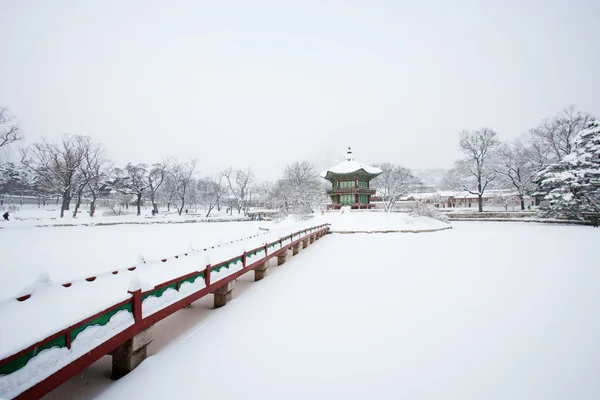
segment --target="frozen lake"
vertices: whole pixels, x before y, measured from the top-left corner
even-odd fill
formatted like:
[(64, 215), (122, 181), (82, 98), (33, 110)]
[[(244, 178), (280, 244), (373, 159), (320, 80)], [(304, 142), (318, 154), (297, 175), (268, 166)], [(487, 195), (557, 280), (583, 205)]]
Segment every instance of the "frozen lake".
[(50, 394), (47, 398), (76, 398), (98, 396), (105, 399), (148, 398), (245, 398), (249, 399), (328, 398), (559, 399), (568, 398), (595, 399), (600, 391), (598, 360), (600, 356), (600, 272), (596, 248), (600, 232), (589, 227), (512, 223), (455, 223), (453, 230), (427, 234), (377, 234), (329, 235), (280, 267), (273, 267), (267, 279), (253, 284), (247, 275), (241, 278), (231, 303), (221, 310), (210, 310), (210, 296), (158, 324), (150, 351), (153, 355), (129, 375), (116, 382), (109, 381), (110, 358), (103, 359)]

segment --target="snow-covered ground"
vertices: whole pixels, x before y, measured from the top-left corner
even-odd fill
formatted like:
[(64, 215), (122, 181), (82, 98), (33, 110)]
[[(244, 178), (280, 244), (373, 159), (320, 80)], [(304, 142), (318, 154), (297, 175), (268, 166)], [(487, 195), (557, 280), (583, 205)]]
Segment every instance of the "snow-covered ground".
[[(192, 247), (200, 249), (261, 233), (259, 227), (281, 229), (297, 227), (299, 222), (291, 217), (278, 223), (254, 221), (170, 224), (133, 224), (98, 226), (68, 226), (41, 228), (33, 225), (32, 220), (45, 225), (54, 220), (43, 218), (41, 220), (27, 219), (23, 221), (12, 221), (2, 224), (4, 229), (0, 229), (0, 252), (2, 260), (0, 271), (0, 303), (21, 293), (24, 288), (33, 283), (41, 273), (47, 273), (52, 281), (59, 283), (68, 282), (135, 265), (141, 256), (147, 260), (158, 260), (186, 252)], [(403, 213), (363, 212), (348, 213), (332, 212), (324, 215), (318, 214), (308, 221), (313, 225), (331, 222), (333, 231), (423, 230), (444, 228), (450, 225), (428, 218), (416, 218)], [(107, 217), (95, 220), (106, 221)], [(128, 217), (132, 222), (136, 217)], [(82, 223), (79, 217), (75, 222)]]
[(98, 397), (102, 399), (151, 398), (293, 399), (320, 398), (537, 399), (596, 399), (600, 389), (600, 340), (600, 271), (596, 249), (600, 232), (590, 227), (516, 223), (460, 222), (452, 230), (414, 235), (400, 234), (329, 235), (280, 267), (274, 267), (266, 279), (253, 284), (247, 275), (241, 278), (232, 302), (222, 309), (209, 310), (209, 297), (157, 324), (150, 351), (153, 355), (127, 376), (116, 382), (109, 381), (110, 357), (106, 357), (50, 394), (51, 399)]
[(328, 212), (323, 215), (319, 215), (314, 219), (319, 222), (324, 221), (331, 224), (331, 232), (378, 232), (389, 231), (412, 232), (446, 229), (451, 228), (451, 225), (428, 217), (414, 217), (406, 213), (371, 211), (361, 211), (343, 212), (336, 211), (334, 212)]
[(8, 206), (0, 207), (0, 215), (9, 210), (9, 221), (0, 220), (0, 229), (6, 228), (25, 227), (35, 226), (40, 227), (63, 226), (96, 225), (131, 224), (152, 224), (175, 223), (186, 223), (204, 221), (236, 221), (249, 218), (235, 211), (230, 215), (223, 210), (213, 210), (208, 218), (205, 217), (207, 211), (191, 209), (188, 213), (180, 215), (172, 208), (170, 212), (162, 211), (154, 217), (151, 213), (151, 207), (142, 208), (141, 216), (137, 216), (135, 207), (130, 208), (117, 215), (110, 209), (104, 208), (98, 208), (94, 217), (88, 215), (87, 208), (80, 212), (75, 219), (72, 215), (72, 211), (66, 211), (64, 217), (60, 219), (60, 207), (49, 205), (43, 207), (28, 204), (21, 206), (17, 206), (16, 212)]

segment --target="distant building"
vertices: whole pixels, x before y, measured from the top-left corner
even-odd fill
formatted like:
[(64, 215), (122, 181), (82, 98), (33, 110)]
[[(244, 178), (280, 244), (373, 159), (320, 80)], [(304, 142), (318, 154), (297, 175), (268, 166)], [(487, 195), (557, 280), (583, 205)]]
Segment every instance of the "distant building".
[(370, 200), (371, 196), (375, 194), (376, 190), (370, 188), (370, 181), (383, 172), (378, 168), (363, 164), (354, 160), (352, 152), (349, 147), (344, 161), (322, 173), (321, 177), (331, 182), (333, 188), (327, 190), (327, 194), (330, 196), (332, 204), (328, 204), (328, 209), (338, 209), (344, 206), (349, 206), (354, 209), (367, 209), (376, 207)]

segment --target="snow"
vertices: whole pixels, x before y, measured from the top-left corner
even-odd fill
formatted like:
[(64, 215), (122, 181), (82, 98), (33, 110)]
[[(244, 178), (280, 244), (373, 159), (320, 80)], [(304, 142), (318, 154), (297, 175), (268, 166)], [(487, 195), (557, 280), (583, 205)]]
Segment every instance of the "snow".
[[(600, 324), (595, 317), (600, 311), (600, 274), (593, 251), (600, 235), (589, 227), (512, 223), (455, 223), (453, 230), (415, 235), (395, 234), (329, 235), (279, 268), (270, 268), (268, 279), (250, 285), (241, 295), (234, 289), (234, 301), (223, 309), (211, 313), (197, 326), (190, 322), (184, 324), (189, 330), (170, 324), (174, 317), (161, 321), (163, 342), (170, 342), (125, 379), (111, 385), (104, 370), (97, 387), (105, 398), (125, 398), (140, 390), (139, 397), (194, 397), (182, 384), (174, 388), (166, 382), (192, 380), (201, 383), (203, 397), (239, 397), (243, 387), (247, 398), (276, 398), (337, 397), (516, 398), (588, 398), (600, 389), (593, 377), (591, 361), (600, 357)], [(30, 261), (45, 263), (46, 275), (38, 279), (31, 298), (22, 302), (14, 300), (17, 288), (0, 305), (0, 316), (6, 329), (0, 330), (0, 359), (65, 327), (130, 296), (126, 290), (145, 288), (228, 259), (307, 226), (330, 222), (334, 231), (421, 231), (450, 227), (441, 221), (399, 213), (356, 211), (348, 213), (331, 212), (301, 221), (290, 217), (278, 224), (261, 222), (93, 227), (0, 229), (7, 261), (0, 270), (0, 283), (16, 272), (9, 265), (20, 265), (29, 283), (41, 272)], [(204, 287), (202, 278), (181, 285), (179, 292), (168, 288), (160, 297), (149, 297), (143, 300), (143, 316), (149, 315)], [(54, 348), (46, 353), (49, 360), (26, 375), (40, 377), (70, 354)], [(116, 269), (100, 262), (106, 249), (137, 263), (130, 265), (115, 257)], [(0, 396), (31, 381), (12, 373)], [(241, 268), (241, 262), (211, 273), (211, 280), (221, 279)], [(225, 374), (187, 376), (192, 371), (227, 370)], [(93, 282), (73, 278), (90, 276), (80, 271), (88, 268), (98, 277)], [(12, 251), (11, 247), (24, 248), (49, 241), (35, 251)], [(80, 389), (58, 390), (59, 398), (74, 396)], [(166, 339), (175, 332), (185, 335), (185, 340)], [(247, 259), (248, 264), (263, 256), (262, 252)], [(69, 288), (62, 287), (63, 278), (73, 283)], [(60, 245), (66, 236), (73, 242)], [(244, 234), (255, 237), (240, 241)]]
[(342, 174), (355, 172), (361, 170), (361, 169), (370, 174), (381, 174), (382, 170), (376, 167), (374, 167), (364, 164), (355, 161), (352, 155), (351, 151), (349, 151), (344, 161), (333, 167), (321, 173), (321, 177), (326, 177), (327, 173), (330, 172), (337, 174)]
[(46, 272), (54, 282), (63, 283), (141, 264), (141, 257), (146, 260), (156, 260), (188, 252), (191, 245), (198, 250), (218, 245), (221, 238), (227, 241), (237, 240), (241, 237), (262, 234), (258, 227), (265, 224), (260, 222), (226, 222), (179, 224), (133, 225), (89, 226), (38, 228), (32, 226), (22, 227), (13, 226), (11, 222), (3, 225), (4, 229), (0, 229), (0, 251), (2, 258), (0, 273), (0, 302), (23, 293), (23, 288), (32, 283), (39, 274)]
[[(210, 217), (205, 218), (203, 212), (184, 214), (180, 216), (175, 212), (163, 212), (153, 216), (149, 207), (144, 207), (140, 216), (135, 215), (134, 207), (120, 215), (115, 215), (112, 210), (104, 208), (98, 208), (95, 216), (91, 218), (85, 210), (74, 219), (68, 210), (64, 217), (60, 218), (60, 206), (50, 205), (38, 207), (34, 204), (19, 205), (19, 197), (5, 197), (4, 206), (0, 206), (1, 212), (10, 211), (10, 221), (0, 221), (0, 227), (23, 227), (80, 226), (134, 224), (155, 224), (209, 222), (220, 222), (248, 220), (249, 218), (235, 212), (231, 216), (223, 211), (212, 210)], [(25, 198), (25, 201), (36, 201), (36, 198)]]
[[(234, 300), (224, 308), (208, 312), (201, 321), (180, 332), (129, 375), (112, 383), (99, 371), (104, 386), (97, 386), (93, 395), (100, 399), (156, 398), (243, 398), (247, 399), (366, 398), (517, 399), (596, 399), (600, 389), (597, 361), (600, 357), (600, 275), (595, 250), (600, 231), (588, 227), (514, 223), (456, 223), (453, 230), (415, 235), (388, 234), (329, 235), (291, 259), (260, 282), (252, 283), (240, 294), (234, 289)], [(78, 376), (49, 397), (72, 396), (87, 385)], [(155, 329), (155, 334), (169, 336), (175, 327), (167, 320)]]
[(38, 276), (33, 283), (24, 287), (16, 296), (17, 297), (25, 296), (26, 295), (30, 295), (38, 291), (46, 290), (53, 283), (48, 273), (49, 272), (41, 272)]
[(331, 224), (330, 230), (333, 232), (382, 232), (387, 231), (414, 232), (446, 229), (450, 229), (452, 225), (427, 217), (414, 217), (405, 213), (370, 211), (360, 211), (356, 211), (346, 212), (342, 213), (338, 211), (325, 213), (325, 215), (316, 217), (314, 221), (318, 224), (327, 222)]
[[(272, 228), (268, 231), (255, 232), (244, 240), (239, 236), (248, 223), (226, 224), (205, 224), (204, 229), (213, 230), (212, 241), (215, 232), (219, 232), (224, 226), (236, 239), (226, 242), (221, 240), (219, 245), (209, 246), (196, 252), (173, 254), (165, 258), (147, 260), (130, 268), (112, 268), (108, 265), (95, 264), (97, 269), (103, 268), (104, 272), (96, 273), (93, 281), (75, 277), (67, 278), (70, 286), (64, 287), (61, 280), (53, 284), (45, 274), (42, 284), (35, 284), (36, 289), (27, 300), (20, 302), (11, 297), (0, 302), (0, 314), (5, 325), (11, 327), (10, 332), (0, 332), (0, 359), (7, 357), (39, 341), (113, 305), (130, 298), (129, 290), (140, 288), (153, 288), (157, 285), (195, 271), (202, 271), (211, 260), (214, 266), (241, 255), (247, 247), (251, 249), (261, 247), (267, 242), (272, 242), (290, 233), (316, 225), (313, 221), (303, 221), (281, 227), (276, 224), (266, 224)], [(83, 260), (90, 264), (103, 249), (93, 248), (90, 255), (84, 253), (74, 245), (74, 250), (67, 258), (62, 254), (52, 254), (60, 259), (51, 273), (63, 276), (72, 275)], [(182, 298), (183, 294), (168, 290), (157, 300), (147, 299), (149, 309), (142, 312), (148, 315)], [(238, 261), (211, 273), (211, 282), (215, 282), (228, 276), (242, 268), (242, 262)], [(28, 232), (33, 237), (51, 231), (64, 237), (70, 228), (35, 229)], [(175, 239), (185, 238), (185, 243), (191, 239), (190, 232), (181, 225), (176, 225)], [(139, 249), (131, 249), (131, 244), (124, 240), (121, 244), (115, 244), (115, 252), (119, 253), (126, 249), (136, 255)], [(112, 231), (120, 239), (134, 227), (118, 226), (123, 232)], [(148, 230), (155, 232), (154, 226), (143, 226), (143, 229), (135, 228), (142, 238)], [(106, 227), (88, 227), (85, 233), (92, 236)], [(30, 271), (33, 267), (15, 257), (13, 265), (20, 263), (22, 268)], [(9, 279), (13, 272), (10, 268), (1, 268), (0, 273)], [(196, 282), (189, 290), (201, 290), (203, 283)], [(77, 238), (84, 240), (88, 239), (81, 230)], [(162, 230), (173, 233), (167, 226), (161, 226)], [(39, 252), (38, 257), (49, 256)], [(74, 257), (75, 263), (70, 263)]]

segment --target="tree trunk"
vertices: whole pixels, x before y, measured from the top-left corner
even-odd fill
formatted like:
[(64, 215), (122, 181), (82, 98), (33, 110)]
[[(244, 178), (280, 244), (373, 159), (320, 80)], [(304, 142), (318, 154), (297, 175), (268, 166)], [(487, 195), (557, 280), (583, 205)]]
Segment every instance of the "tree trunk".
[(69, 192), (68, 190), (63, 193), (63, 199), (61, 207), (60, 217), (63, 218), (64, 216), (64, 212), (67, 210), (69, 210), (69, 205), (71, 200), (71, 196), (70, 191)]
[(141, 206), (142, 194), (140, 193), (138, 194), (137, 195), (136, 203), (137, 209), (137, 216), (140, 216), (141, 214)]
[(151, 192), (151, 201), (154, 212), (156, 215), (158, 212), (158, 207), (156, 202), (155, 201), (155, 196), (154, 192)]
[(482, 211), (483, 213), (483, 196), (481, 180), (481, 175), (479, 175), (478, 182), (478, 204), (480, 214)]
[(520, 198), (520, 202), (522, 212), (524, 209), (525, 211), (525, 204), (524, 197), (521, 193)]
[(96, 197), (94, 195), (90, 203), (90, 217), (94, 217), (95, 211), (96, 206), (95, 208)]
[(82, 195), (77, 193), (76, 202), (75, 208), (73, 214), (73, 218), (76, 218), (79, 208), (80, 208)]
[(211, 212), (215, 206), (214, 204), (212, 205), (209, 204), (208, 210), (205, 216), (205, 218), (208, 218)]

